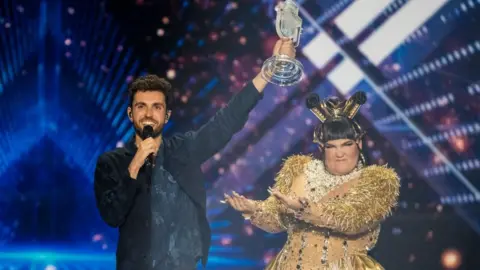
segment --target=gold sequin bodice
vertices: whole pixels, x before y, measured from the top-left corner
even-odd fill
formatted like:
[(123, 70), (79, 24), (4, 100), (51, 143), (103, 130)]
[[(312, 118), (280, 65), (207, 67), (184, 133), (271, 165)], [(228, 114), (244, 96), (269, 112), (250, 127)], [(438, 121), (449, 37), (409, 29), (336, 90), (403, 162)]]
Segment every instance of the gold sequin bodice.
[(335, 264), (352, 255), (367, 255), (368, 250), (375, 246), (379, 233), (379, 228), (364, 233), (360, 235), (352, 236), (340, 235), (328, 230), (322, 230), (306, 224), (293, 225), (288, 231), (288, 236), (287, 241), (282, 249), (277, 256), (277, 264), (281, 266), (280, 270), (317, 269), (328, 269), (329, 265)]

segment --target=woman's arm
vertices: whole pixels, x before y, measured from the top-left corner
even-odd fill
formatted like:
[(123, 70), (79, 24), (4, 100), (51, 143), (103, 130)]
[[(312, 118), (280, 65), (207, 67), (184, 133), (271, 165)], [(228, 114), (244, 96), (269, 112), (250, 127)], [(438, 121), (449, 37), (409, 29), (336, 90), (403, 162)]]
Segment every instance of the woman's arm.
[(309, 205), (299, 216), (303, 220), (314, 225), (331, 229), (346, 234), (355, 234), (363, 232), (383, 221), (386, 217), (390, 215), (392, 208), (396, 205), (399, 194), (400, 182), (398, 176), (393, 169), (380, 166), (372, 165), (362, 170), (360, 178), (340, 186), (331, 192), (322, 200), (318, 203)]
[[(255, 201), (249, 200), (250, 202), (254, 202), (255, 206), (251, 208), (255, 210), (249, 213), (244, 213), (244, 217), (250, 220), (253, 225), (267, 232), (274, 233), (285, 231), (286, 228), (279, 217), (286, 211), (286, 206), (274, 196), (272, 195), (263, 201)], [(306, 165), (312, 158), (310, 156), (296, 155), (288, 158), (285, 162), (282, 168), (276, 176), (274, 188), (276, 191), (286, 195), (290, 195), (292, 183), (298, 176), (303, 174), (304, 169)]]

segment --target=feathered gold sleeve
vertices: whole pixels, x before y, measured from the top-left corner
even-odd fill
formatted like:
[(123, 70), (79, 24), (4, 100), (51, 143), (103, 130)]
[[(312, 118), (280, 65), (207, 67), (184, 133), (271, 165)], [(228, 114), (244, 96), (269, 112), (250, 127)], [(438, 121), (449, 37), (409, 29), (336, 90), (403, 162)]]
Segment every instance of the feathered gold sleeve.
[[(248, 217), (253, 225), (265, 231), (272, 233), (278, 233), (286, 230), (286, 226), (281, 222), (280, 214), (286, 210), (284, 205), (271, 195), (270, 197), (263, 201), (257, 201), (257, 210), (252, 216)], [(295, 155), (288, 158), (284, 163), (282, 168), (275, 178), (275, 183), (274, 187), (284, 194), (289, 194), (293, 179), (302, 173), (306, 165), (312, 158), (311, 156)]]
[(391, 214), (391, 210), (396, 204), (399, 196), (400, 182), (398, 176), (393, 169), (382, 166), (372, 165), (362, 170), (359, 181), (351, 186), (346, 192), (341, 195), (330, 198), (325, 201), (311, 206), (311, 212), (312, 218), (308, 222), (321, 227), (325, 227), (342, 233), (351, 234), (360, 233), (370, 228)]
[(257, 210), (254, 214), (249, 217), (245, 215), (245, 218), (250, 219), (251, 224), (267, 232), (272, 233), (278, 233), (286, 230), (285, 226), (282, 223), (280, 219), (280, 212), (283, 211), (278, 203), (274, 197), (270, 196), (270, 197), (263, 201), (256, 201), (257, 206)]

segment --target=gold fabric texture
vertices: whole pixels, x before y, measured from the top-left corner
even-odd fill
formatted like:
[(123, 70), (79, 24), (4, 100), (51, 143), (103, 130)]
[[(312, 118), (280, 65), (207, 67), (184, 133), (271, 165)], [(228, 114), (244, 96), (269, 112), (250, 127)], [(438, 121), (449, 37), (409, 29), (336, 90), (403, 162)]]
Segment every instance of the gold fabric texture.
[(341, 196), (335, 196), (322, 203), (313, 205), (311, 211), (318, 217), (329, 217), (318, 222), (312, 221), (315, 225), (328, 228), (345, 233), (355, 233), (371, 227), (391, 214), (391, 210), (396, 204), (397, 199), (399, 195), (399, 183), (397, 174), (392, 169), (381, 166), (373, 165), (362, 170), (361, 175), (361, 180), (354, 184)]
[[(285, 195), (306, 197), (310, 202), (310, 206), (305, 215), (307, 220), (299, 220), (279, 201), (272, 196), (263, 201), (257, 201), (258, 210), (250, 218), (252, 224), (268, 232), (274, 233), (287, 231), (288, 237), (284, 246), (277, 256), (270, 263), (266, 269), (277, 270), (319, 269), (324, 270), (379, 270), (384, 268), (367, 254), (368, 250), (374, 247), (377, 241), (380, 230), (380, 223), (390, 214), (398, 199), (400, 184), (397, 174), (390, 168), (374, 165), (360, 168), (345, 176), (333, 176), (326, 171), (322, 162), (309, 156), (296, 155), (287, 159), (275, 180), (275, 188)], [(299, 181), (304, 187), (301, 195), (298, 191), (292, 191), (292, 181)]]
[[(310, 268), (304, 265), (301, 269), (310, 270), (372, 270), (385, 270), (377, 261), (370, 257), (366, 255), (352, 255), (344, 259), (339, 260), (333, 263), (329, 263), (325, 265), (319, 266), (313, 266)], [(278, 256), (267, 265), (266, 270), (291, 269), (299, 270), (296, 268), (287, 268), (288, 266), (284, 264), (279, 266)]]
[(326, 195), (334, 188), (350, 181), (357, 177), (358, 177), (359, 170), (362, 166), (360, 162), (358, 166), (351, 173), (344, 175), (340, 176), (336, 176), (329, 173), (325, 170), (323, 162), (319, 160), (312, 160), (306, 165), (304, 172), (306, 179), (304, 186), (305, 186), (305, 192), (310, 203), (316, 203), (325, 198)]

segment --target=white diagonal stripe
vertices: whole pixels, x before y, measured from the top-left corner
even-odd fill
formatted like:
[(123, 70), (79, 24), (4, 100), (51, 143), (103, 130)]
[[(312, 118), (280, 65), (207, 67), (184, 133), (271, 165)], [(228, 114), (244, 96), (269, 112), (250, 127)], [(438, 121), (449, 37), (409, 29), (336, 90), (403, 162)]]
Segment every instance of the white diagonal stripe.
[(335, 86), (338, 91), (344, 95), (347, 95), (350, 91), (354, 87), (364, 78), (364, 74), (362, 70), (349, 58), (344, 58), (342, 62), (333, 70), (327, 76), (331, 83)]
[(329, 36), (323, 32), (321, 32), (310, 42), (304, 46), (302, 50), (304, 55), (309, 58), (310, 61), (314, 64), (316, 68), (321, 69), (339, 52), (338, 46), (334, 40)]
[(388, 56), (414, 31), (421, 26), (445, 4), (450, 0), (411, 0), (405, 4), (402, 8), (393, 15), (373, 33), (359, 46), (359, 50), (375, 65), (378, 65)]
[(357, 0), (352, 3), (347, 9), (337, 16), (335, 20), (336, 25), (339, 27), (348, 38), (353, 39), (365, 29), (376, 18), (390, 4), (396, 0)]

